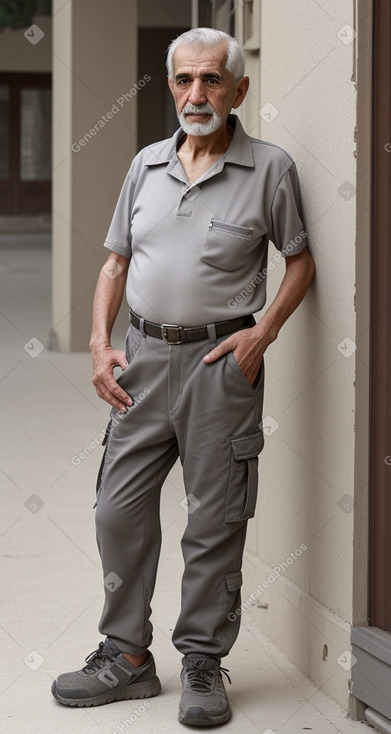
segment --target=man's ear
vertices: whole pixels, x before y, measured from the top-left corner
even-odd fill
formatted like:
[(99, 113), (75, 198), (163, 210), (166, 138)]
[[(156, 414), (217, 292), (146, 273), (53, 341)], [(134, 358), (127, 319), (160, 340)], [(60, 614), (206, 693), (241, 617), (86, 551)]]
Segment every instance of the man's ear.
[(168, 85), (171, 92), (173, 94), (172, 82), (170, 78), (171, 77), (167, 77)]
[(238, 108), (245, 98), (248, 90), (250, 81), (248, 76), (243, 77), (237, 82), (234, 94), (234, 99), (232, 104), (232, 108)]

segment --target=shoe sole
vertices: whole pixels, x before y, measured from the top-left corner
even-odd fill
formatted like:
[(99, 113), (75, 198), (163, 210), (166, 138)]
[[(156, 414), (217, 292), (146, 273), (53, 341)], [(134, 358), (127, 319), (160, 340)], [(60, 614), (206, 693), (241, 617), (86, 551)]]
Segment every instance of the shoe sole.
[(52, 694), (56, 700), (65, 705), (73, 707), (88, 707), (102, 705), (118, 701), (134, 699), (148, 698), (153, 697), (159, 694), (161, 690), (160, 679), (156, 676), (146, 682), (132, 683), (120, 689), (111, 691), (107, 693), (98, 696), (85, 699), (77, 699), (65, 698), (58, 694), (57, 690), (56, 681), (53, 681), (51, 689)]
[(211, 726), (224, 723), (230, 719), (231, 715), (231, 711), (229, 709), (226, 713), (216, 717), (209, 717), (202, 707), (194, 706), (190, 706), (184, 715), (179, 711), (178, 719), (180, 723), (188, 725), (199, 726)]

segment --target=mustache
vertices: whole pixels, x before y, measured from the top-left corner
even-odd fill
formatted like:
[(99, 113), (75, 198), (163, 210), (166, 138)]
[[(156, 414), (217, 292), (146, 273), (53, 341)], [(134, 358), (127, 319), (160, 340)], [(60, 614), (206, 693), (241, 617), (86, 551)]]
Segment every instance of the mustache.
[(187, 103), (183, 109), (182, 108), (181, 114), (186, 114), (197, 113), (213, 115), (216, 113), (212, 106), (208, 103), (201, 105), (192, 105), (191, 103)]

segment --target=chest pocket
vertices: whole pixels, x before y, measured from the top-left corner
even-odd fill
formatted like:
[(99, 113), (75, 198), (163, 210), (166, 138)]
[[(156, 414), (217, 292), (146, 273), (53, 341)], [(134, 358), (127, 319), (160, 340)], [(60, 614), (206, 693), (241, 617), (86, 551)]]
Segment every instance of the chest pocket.
[(234, 271), (246, 264), (248, 261), (250, 250), (249, 244), (252, 240), (253, 234), (253, 228), (244, 227), (225, 222), (212, 218), (209, 223), (201, 259), (208, 264), (220, 269), (227, 271)]

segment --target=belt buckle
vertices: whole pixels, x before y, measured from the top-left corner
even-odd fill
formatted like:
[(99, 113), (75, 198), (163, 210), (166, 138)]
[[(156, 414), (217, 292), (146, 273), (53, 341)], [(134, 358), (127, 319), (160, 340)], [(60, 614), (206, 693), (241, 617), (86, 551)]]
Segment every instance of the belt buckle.
[[(162, 324), (161, 329), (162, 338), (166, 344), (171, 345), (177, 345), (183, 343), (183, 338), (182, 340), (181, 333), (182, 327), (178, 325), (168, 324)], [(171, 338), (170, 331), (172, 330), (176, 330), (176, 340), (174, 340), (174, 334)]]

